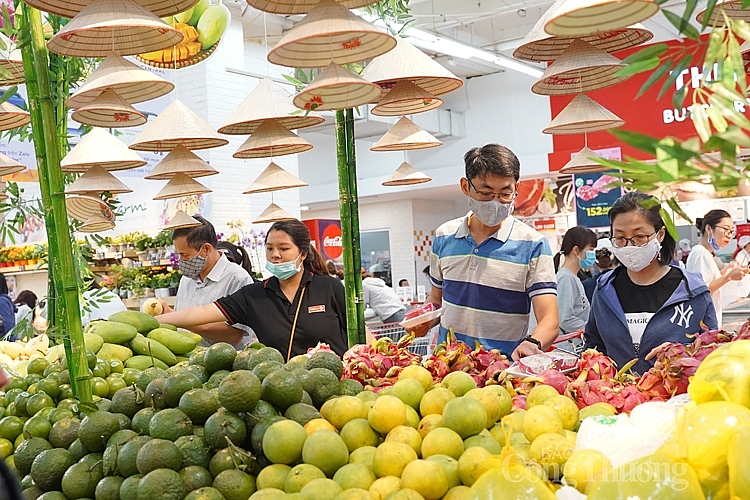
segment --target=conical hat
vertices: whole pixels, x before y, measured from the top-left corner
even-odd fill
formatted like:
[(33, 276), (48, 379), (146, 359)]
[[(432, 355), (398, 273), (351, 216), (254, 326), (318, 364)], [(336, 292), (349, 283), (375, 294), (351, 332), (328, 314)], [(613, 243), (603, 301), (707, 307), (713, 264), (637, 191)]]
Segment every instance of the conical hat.
[(89, 169), (79, 178), (65, 189), (65, 194), (83, 194), (93, 192), (108, 192), (112, 194), (130, 193), (132, 190), (113, 175), (101, 167), (95, 165)]
[(96, 196), (86, 195), (76, 195), (66, 196), (66, 206), (68, 216), (82, 222), (89, 220), (95, 214), (102, 216), (106, 219), (114, 222), (115, 218), (114, 213), (105, 202)]
[(70, 118), (80, 123), (97, 127), (116, 128), (121, 128), (137, 126), (141, 125), (147, 122), (146, 116), (134, 108), (124, 100), (112, 89), (108, 89), (90, 103), (83, 106), (73, 112)]
[[(736, 20), (743, 20), (750, 23), (750, 9), (743, 9), (743, 2), (740, 0), (730, 0), (732, 1), (717, 2), (711, 15), (708, 25), (711, 26), (721, 27), (725, 26), (724, 17), (721, 12), (723, 10), (727, 17)], [(697, 22), (702, 24), (704, 20), (706, 9), (698, 13), (696, 17)]]
[(622, 126), (625, 121), (592, 99), (583, 94), (577, 94), (575, 98), (558, 114), (542, 132), (546, 134), (575, 134), (605, 130)]
[(379, 84), (386, 91), (391, 89), (400, 80), (409, 80), (416, 84), (425, 91), (433, 95), (441, 95), (455, 90), (463, 85), (463, 81), (403, 38), (397, 37), (397, 45), (393, 50), (372, 60), (365, 68), (361, 76), (371, 82)]
[(131, 0), (94, 0), (48, 41), (48, 49), (58, 54), (79, 57), (104, 57), (112, 51), (122, 55), (131, 55), (155, 51), (178, 45), (183, 39), (182, 33), (164, 22), (152, 13)]
[(336, 64), (330, 63), (308, 86), (294, 97), (293, 102), (298, 108), (308, 110), (333, 110), (351, 108), (369, 103), (381, 96), (381, 90), (379, 86), (365, 80), (359, 76)]
[(7, 156), (1, 153), (0, 154), (0, 177), (7, 175), (25, 170), (26, 166)]
[(372, 114), (380, 116), (399, 116), (409, 114), (414, 114), (429, 111), (437, 108), (443, 104), (443, 100), (423, 90), (419, 86), (408, 80), (401, 80), (396, 84), (376, 106), (371, 109)]
[(576, 39), (569, 46), (560, 57), (545, 70), (543, 75), (532, 87), (532, 92), (543, 95), (565, 95), (575, 93), (588, 92), (612, 86), (627, 80), (630, 76), (616, 77), (615, 74), (626, 65), (621, 60), (594, 47), (582, 40)]
[(299, 129), (323, 123), (326, 119), (314, 113), (299, 114), (299, 109), (293, 105), (291, 95), (282, 87), (265, 77), (254, 89), (218, 130), (220, 134), (239, 135), (252, 134), (263, 120), (273, 119), (289, 130)]
[(78, 229), (79, 232), (88, 233), (94, 233), (101, 232), (115, 228), (115, 223), (107, 219), (99, 214), (93, 214), (90, 218), (83, 223)]
[(148, 163), (135, 152), (128, 149), (126, 145), (102, 128), (93, 128), (90, 132), (81, 137), (80, 141), (68, 153), (61, 161), (61, 168), (63, 172), (83, 172), (96, 165), (100, 166), (106, 170), (111, 171), (132, 169), (144, 166)]
[(0, 131), (4, 131), (20, 127), (30, 123), (30, 114), (25, 111), (6, 101), (0, 104)]
[(134, 150), (153, 151), (169, 151), (179, 144), (191, 150), (214, 148), (226, 145), (229, 141), (221, 137), (201, 118), (180, 101), (175, 99), (151, 122), (147, 126), (129, 147)]
[(590, 148), (584, 147), (580, 152), (573, 156), (569, 162), (560, 169), (560, 173), (567, 174), (573, 174), (599, 172), (608, 170), (609, 168), (602, 165), (591, 159), (598, 157)]
[[(318, 0), (246, 0), (249, 5), (258, 10), (270, 13), (288, 15), (305, 14), (309, 12), (318, 4)], [(348, 9), (353, 9), (363, 7), (377, 2), (377, 0), (342, 0), (337, 2)]]
[(297, 219), (273, 202), (252, 222), (255, 223), (268, 223), (287, 220), (292, 220)]
[[(26, 2), (30, 6), (47, 12), (56, 15), (68, 18), (72, 18), (84, 9), (93, 0), (30, 0)], [(183, 12), (196, 4), (196, 0), (136, 0), (137, 3), (154, 14), (159, 17), (166, 17)]]
[(421, 128), (407, 117), (402, 117), (388, 132), (369, 149), (372, 151), (392, 151), (422, 149), (436, 147), (443, 143), (429, 133)]
[(10, 197), (5, 193), (3, 192), (0, 192), (0, 201), (6, 200)]
[(168, 183), (154, 196), (153, 200), (161, 200), (208, 193), (212, 192), (212, 190), (182, 173), (178, 173), (170, 179)]
[(657, 13), (659, 9), (659, 4), (652, 0), (566, 0), (550, 17), (544, 25), (544, 30), (549, 34), (555, 36), (580, 37), (597, 33), (604, 33), (624, 28), (636, 23), (642, 22)]
[(247, 139), (233, 155), (234, 158), (239, 158), (243, 159), (279, 156), (303, 152), (313, 148), (312, 144), (280, 125), (274, 120), (267, 120), (262, 122), (253, 134)]
[(183, 210), (178, 210), (168, 224), (164, 226), (163, 230), (174, 230), (183, 228), (194, 227), (200, 226), (202, 223), (187, 214)]
[(332, 61), (341, 65), (363, 61), (382, 55), (395, 47), (396, 41), (392, 36), (360, 18), (333, 0), (320, 0), (318, 4), (292, 29), (286, 34), (268, 54), (268, 60), (272, 63), (288, 67), (305, 68), (325, 67)]
[(273, 162), (271, 162), (267, 168), (261, 173), (243, 194), (253, 194), (307, 186), (309, 185), (301, 180)]
[(426, 183), (433, 180), (425, 174), (419, 171), (410, 164), (404, 161), (391, 176), (381, 184), (384, 186), (399, 186)]
[(169, 180), (177, 174), (182, 173), (192, 178), (214, 175), (220, 173), (201, 158), (179, 144), (173, 149), (156, 165), (150, 173), (144, 176), (145, 179), (162, 180)]
[(111, 52), (91, 74), (81, 87), (76, 90), (66, 102), (67, 106), (72, 109), (77, 109), (91, 102), (105, 90), (114, 89), (120, 97), (130, 104), (134, 104), (154, 99), (167, 94), (174, 89), (174, 84), (149, 71), (143, 69), (119, 55)]
[(6, 48), (0, 51), (0, 66), (10, 74), (5, 76), (0, 76), (0, 85), (5, 86), (10, 86), (19, 84), (24, 82), (25, 77), (21, 52), (16, 46), (15, 42), (6, 37), (4, 34), (0, 33), (0, 39)]

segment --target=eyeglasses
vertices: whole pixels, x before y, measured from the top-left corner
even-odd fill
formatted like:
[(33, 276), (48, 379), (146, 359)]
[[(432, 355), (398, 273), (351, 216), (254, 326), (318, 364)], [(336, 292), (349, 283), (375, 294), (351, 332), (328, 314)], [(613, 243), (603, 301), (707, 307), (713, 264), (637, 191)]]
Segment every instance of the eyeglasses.
[(723, 230), (726, 235), (730, 238), (732, 238), (736, 233), (736, 229), (729, 227), (721, 226), (717, 225), (716, 228), (719, 228)]
[(610, 238), (611, 243), (614, 247), (621, 248), (627, 246), (628, 242), (633, 246), (638, 247), (645, 246), (658, 231), (656, 231), (648, 235), (637, 235), (630, 238), (619, 236)]
[(477, 196), (480, 201), (489, 201), (496, 198), (500, 201), (504, 203), (508, 203), (512, 201), (515, 197), (515, 193), (497, 193), (477, 190), (471, 181), (467, 177), (467, 181), (470, 187), (473, 188)]

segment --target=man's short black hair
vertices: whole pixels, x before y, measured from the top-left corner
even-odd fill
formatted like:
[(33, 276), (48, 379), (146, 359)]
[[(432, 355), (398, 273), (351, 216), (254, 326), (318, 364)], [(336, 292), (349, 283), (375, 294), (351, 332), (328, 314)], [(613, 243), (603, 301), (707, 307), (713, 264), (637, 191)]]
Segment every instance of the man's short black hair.
[(504, 146), (497, 144), (488, 144), (482, 147), (473, 148), (466, 153), (464, 157), (466, 178), (470, 180), (477, 178), (482, 178), (488, 175), (494, 175), (504, 177), (513, 177), (517, 182), (520, 177), (520, 163), (517, 157), (511, 150)]
[(186, 237), (186, 241), (189, 247), (198, 250), (206, 243), (210, 244), (213, 248), (217, 248), (218, 242), (214, 226), (207, 220), (200, 216), (197, 215), (193, 217), (201, 223), (201, 225), (187, 228), (180, 228), (173, 231), (172, 236), (172, 241), (179, 237)]

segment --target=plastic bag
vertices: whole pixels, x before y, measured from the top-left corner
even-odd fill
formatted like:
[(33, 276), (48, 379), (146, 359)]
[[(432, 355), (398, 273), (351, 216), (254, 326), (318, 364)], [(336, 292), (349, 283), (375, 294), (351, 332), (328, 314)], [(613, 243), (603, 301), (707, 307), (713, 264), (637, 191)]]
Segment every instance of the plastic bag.
[(742, 340), (724, 344), (706, 357), (704, 361), (699, 366), (688, 387), (688, 393), (691, 399), (699, 404), (709, 401), (730, 401), (750, 408), (750, 354), (750, 340)]
[(750, 454), (750, 425), (743, 425), (736, 429), (731, 438), (727, 452), (727, 458), (729, 478), (729, 488), (731, 497), (741, 500), (750, 500), (750, 460), (747, 459)]
[(499, 468), (492, 469), (483, 474), (471, 487), (467, 500), (556, 500), (555, 495), (541, 475), (529, 467), (521, 465), (504, 465)]

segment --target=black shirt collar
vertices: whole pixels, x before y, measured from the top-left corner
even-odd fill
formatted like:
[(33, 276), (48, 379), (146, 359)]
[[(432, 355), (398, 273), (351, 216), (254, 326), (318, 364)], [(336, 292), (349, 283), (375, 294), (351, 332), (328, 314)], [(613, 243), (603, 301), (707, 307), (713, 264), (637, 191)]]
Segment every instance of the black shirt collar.
[[(280, 286), (279, 279), (275, 277), (270, 277), (263, 282), (263, 287), (272, 290), (276, 292), (281, 292)], [(302, 270), (303, 276), (299, 284), (298, 290), (303, 286), (311, 282), (313, 277), (313, 273), (305, 269)]]

